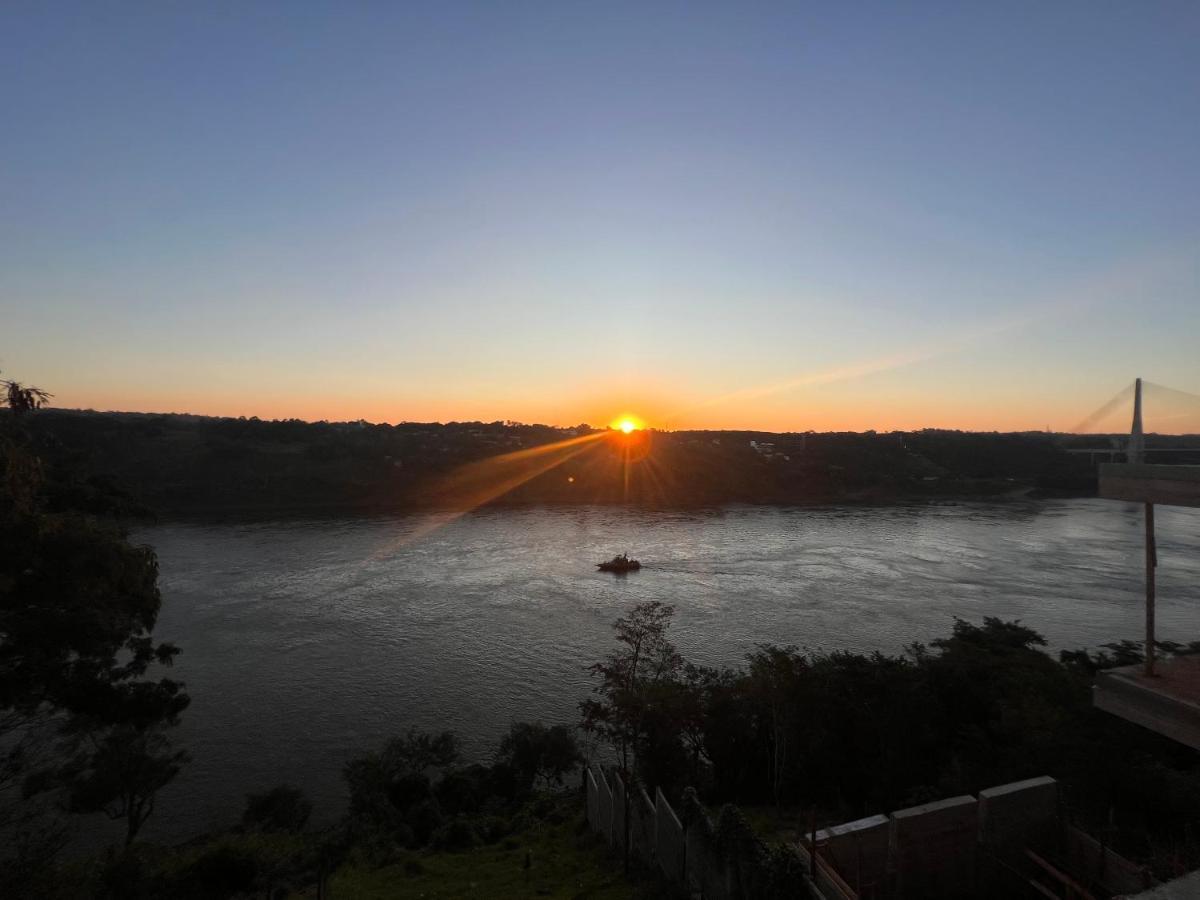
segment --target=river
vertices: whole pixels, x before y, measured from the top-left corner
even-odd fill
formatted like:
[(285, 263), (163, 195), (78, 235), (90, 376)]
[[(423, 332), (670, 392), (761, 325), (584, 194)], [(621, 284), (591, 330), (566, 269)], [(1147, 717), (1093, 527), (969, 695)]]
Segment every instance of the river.
[[(811, 648), (896, 651), (949, 633), (955, 617), (1020, 619), (1043, 634), (1053, 650), (1140, 636), (1143, 625), (1141, 508), (1095, 499), (869, 507), (796, 508), (740, 507), (700, 512), (653, 512), (598, 507), (483, 510), (428, 532), (418, 516), (210, 524), (166, 523), (135, 534), (159, 553), (164, 602), (156, 635), (184, 648), (173, 674), (185, 681), (193, 700), (176, 735), (193, 760), (163, 795), (147, 836), (173, 840), (236, 821), (246, 792), (288, 781), (305, 787), (324, 822), (339, 814), (344, 802), (340, 771), (346, 760), (409, 728), (457, 730), (470, 756), (483, 757), (512, 720), (576, 721), (576, 704), (590, 689), (585, 667), (610, 650), (612, 620), (638, 601), (661, 600), (677, 606), (674, 636), (685, 657), (706, 664), (735, 664), (758, 642), (789, 643)], [(1183, 641), (1200, 638), (1200, 510), (1159, 508), (1159, 635)], [(592, 564), (626, 549), (646, 564), (642, 571), (623, 577), (599, 573)]]

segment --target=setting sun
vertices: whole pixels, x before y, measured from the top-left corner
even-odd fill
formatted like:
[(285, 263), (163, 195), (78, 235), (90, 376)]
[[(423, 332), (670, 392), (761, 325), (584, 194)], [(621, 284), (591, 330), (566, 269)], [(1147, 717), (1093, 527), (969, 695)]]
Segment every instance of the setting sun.
[(626, 414), (618, 417), (610, 423), (610, 428), (620, 431), (628, 435), (643, 428), (644, 424), (641, 420), (634, 416)]

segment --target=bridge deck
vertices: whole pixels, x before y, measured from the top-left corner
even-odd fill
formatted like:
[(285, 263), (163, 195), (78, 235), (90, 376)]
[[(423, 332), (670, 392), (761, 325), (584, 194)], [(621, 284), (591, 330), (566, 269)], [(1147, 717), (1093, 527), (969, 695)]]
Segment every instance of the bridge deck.
[(1101, 464), (1100, 469), (1099, 496), (1110, 499), (1191, 507), (1200, 507), (1200, 466), (1148, 464)]

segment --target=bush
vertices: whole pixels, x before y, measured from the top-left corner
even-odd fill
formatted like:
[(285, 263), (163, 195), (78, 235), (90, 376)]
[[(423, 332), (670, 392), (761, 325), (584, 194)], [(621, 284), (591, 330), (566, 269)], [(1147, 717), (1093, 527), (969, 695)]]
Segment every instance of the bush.
[(242, 824), (246, 829), (256, 831), (297, 833), (303, 830), (312, 812), (312, 805), (300, 789), (287, 785), (279, 785), (263, 793), (247, 795), (246, 808), (242, 817)]
[(581, 757), (574, 735), (568, 727), (561, 725), (547, 727), (540, 723), (520, 723), (512, 724), (509, 732), (501, 741), (497, 755), (497, 762), (510, 767), (520, 788), (527, 792), (538, 782), (561, 786), (565, 775), (579, 764)]
[(409, 846), (419, 848), (428, 844), (434, 833), (442, 825), (443, 817), (434, 800), (429, 800), (411, 808), (406, 815), (406, 824), (411, 828), (413, 837)]
[(501, 816), (482, 816), (474, 819), (474, 827), (482, 842), (486, 844), (496, 843), (511, 833), (512, 829), (511, 823), (508, 819)]
[(406, 876), (411, 877), (418, 877), (424, 874), (426, 871), (425, 867), (420, 860), (409, 858), (403, 864), (403, 870)]
[(187, 896), (222, 897), (253, 890), (259, 871), (258, 861), (253, 851), (249, 848), (233, 844), (221, 843), (208, 850), (192, 863), (182, 880), (183, 894)]
[(466, 768), (449, 772), (437, 785), (434, 793), (444, 812), (452, 815), (477, 812), (491, 792), (491, 773), (485, 766), (474, 765)]
[(422, 773), (411, 773), (395, 778), (387, 789), (387, 798), (393, 807), (402, 811), (418, 804), (429, 800), (432, 795), (430, 779)]
[(437, 850), (458, 851), (469, 849), (476, 846), (480, 843), (479, 836), (471, 822), (462, 818), (455, 818), (438, 828), (432, 839), (432, 844)]

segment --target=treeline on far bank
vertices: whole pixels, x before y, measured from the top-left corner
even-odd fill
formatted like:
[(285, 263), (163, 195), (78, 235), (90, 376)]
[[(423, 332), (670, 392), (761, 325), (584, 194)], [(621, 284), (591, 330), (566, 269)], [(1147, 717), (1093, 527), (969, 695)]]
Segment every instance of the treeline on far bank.
[[(103, 413), (46, 409), (31, 426), (43, 457), (83, 475), (71, 504), (85, 502), (89, 484), (126, 490), (131, 507), (166, 514), (245, 513), (250, 514), (366, 510), (383, 512), (421, 508), (431, 503), (432, 485), (465, 467), (597, 433), (584, 424), (570, 429), (512, 423), (388, 424), (268, 421), (167, 414)], [(1088, 456), (1066, 452), (1071, 445), (1106, 443), (1102, 438), (1028, 433), (981, 433), (929, 430), (903, 433), (640, 432), (630, 437), (614, 434), (591, 440), (490, 503), (631, 503), (669, 507), (733, 503), (796, 504), (1001, 495), (1021, 491), (1085, 495), (1095, 490), (1095, 464)], [(1172, 438), (1153, 436), (1150, 443), (1171, 443)]]

